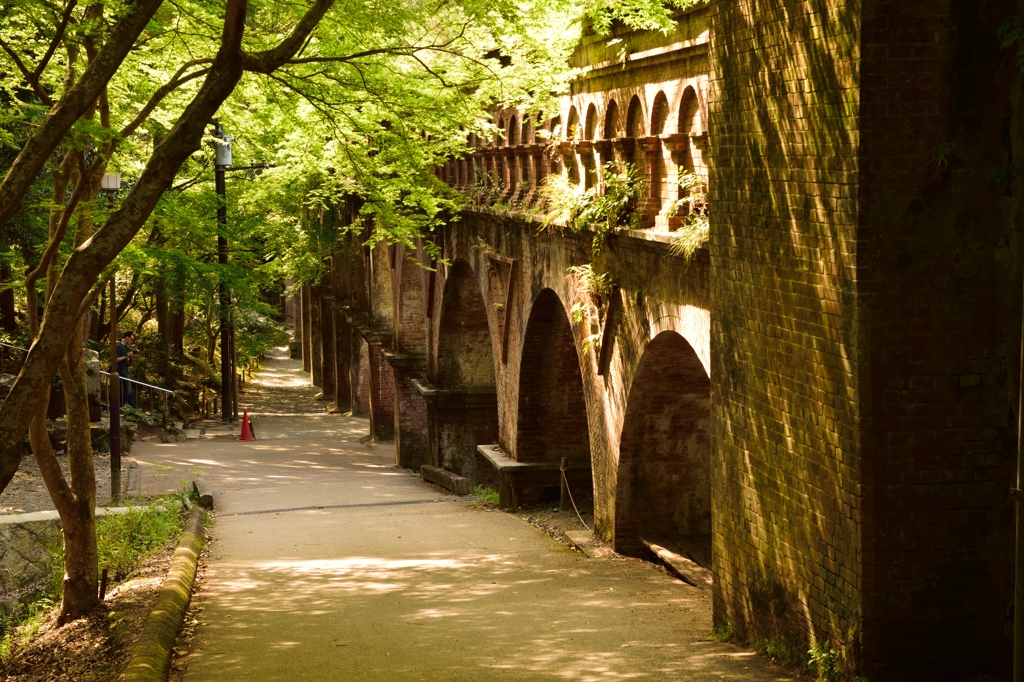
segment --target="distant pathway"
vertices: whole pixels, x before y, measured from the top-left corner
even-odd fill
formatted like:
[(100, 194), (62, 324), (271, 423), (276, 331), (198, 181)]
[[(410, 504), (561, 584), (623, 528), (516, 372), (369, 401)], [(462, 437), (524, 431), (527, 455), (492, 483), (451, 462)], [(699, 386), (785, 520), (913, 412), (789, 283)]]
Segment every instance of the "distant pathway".
[(793, 679), (747, 651), (706, 640), (710, 629), (710, 591), (687, 586), (648, 564), (627, 558), (586, 559), (516, 517), (455, 498), (394, 467), (393, 444), (361, 444), (358, 439), (368, 432), (367, 420), (320, 414), (323, 404), (312, 401), (313, 390), (294, 383), (296, 361), (273, 359), (245, 397), (263, 434), (254, 444), (223, 440), (141, 445), (140, 458), (202, 469), (213, 490), (217, 512), (205, 579), (194, 601), (202, 608), (197, 636), (185, 660), (184, 682), (330, 680), (359, 681), (503, 681), (635, 679), (700, 681)]
[(250, 414), (288, 416), (312, 414), (324, 414), (327, 403), (313, 399), (320, 391), (309, 383), (309, 373), (302, 370), (302, 360), (290, 358), (286, 347), (279, 347), (271, 350), (268, 354), (264, 365), (251, 380), (247, 382), (239, 400), (240, 408), (248, 409)]

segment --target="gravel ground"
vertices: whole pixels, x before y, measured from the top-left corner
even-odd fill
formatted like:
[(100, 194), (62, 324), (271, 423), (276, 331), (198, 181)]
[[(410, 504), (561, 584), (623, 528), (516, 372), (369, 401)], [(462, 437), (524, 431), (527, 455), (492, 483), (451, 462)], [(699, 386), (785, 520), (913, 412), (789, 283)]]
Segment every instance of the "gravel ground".
[[(21, 465), (13, 480), (0, 495), (0, 514), (11, 514), (53, 510), (54, 506), (47, 491), (34, 457), (28, 455), (22, 459)], [(110, 502), (110, 454), (95, 454), (94, 459), (97, 482), (97, 506), (107, 506)], [(128, 478), (128, 461), (122, 459), (122, 491), (126, 491)], [(57, 455), (67, 480), (69, 476), (68, 461), (67, 455)]]

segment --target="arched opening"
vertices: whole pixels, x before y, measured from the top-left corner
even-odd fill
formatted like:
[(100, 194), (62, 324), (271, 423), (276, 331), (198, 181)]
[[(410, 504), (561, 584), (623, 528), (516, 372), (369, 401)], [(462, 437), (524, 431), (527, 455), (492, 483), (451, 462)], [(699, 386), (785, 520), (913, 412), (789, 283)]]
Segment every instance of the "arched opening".
[(506, 131), (506, 146), (514, 146), (519, 144), (518, 137), (518, 125), (516, 116), (512, 116), (509, 121)]
[[(572, 142), (577, 142), (581, 134), (579, 117), (575, 106), (570, 108), (567, 123), (567, 127), (565, 133), (565, 140)], [(581, 178), (575, 151), (569, 151), (563, 153), (569, 180), (573, 184), (580, 184)]]
[(421, 391), (428, 402), (431, 428), (430, 435), (432, 453), (437, 465), (470, 479), (474, 483), (479, 482), (476, 461), (476, 445), (495, 443), (498, 438), (498, 421), (493, 354), (485, 304), (476, 275), (465, 260), (457, 260), (449, 270), (442, 296), (438, 336), (437, 361), (431, 387)]
[[(549, 140), (555, 139), (556, 140), (565, 132), (561, 130), (561, 116), (555, 116), (549, 123), (548, 130), (549, 136)], [(556, 155), (552, 160), (551, 172), (556, 174), (562, 172), (562, 160), (560, 155)]]
[[(644, 121), (642, 107), (639, 97), (635, 95), (631, 99), (627, 111), (625, 137), (634, 141), (645, 136), (643, 128)], [(624, 150), (623, 157), (626, 162), (631, 163), (635, 163), (636, 157), (635, 146), (631, 146)]]
[[(673, 187), (669, 186), (670, 175), (668, 161), (662, 148), (660, 146), (647, 148), (652, 157), (649, 163), (649, 186), (650, 196), (653, 202), (653, 212), (659, 213), (668, 211), (678, 195), (678, 191)], [(664, 92), (659, 92), (656, 96), (651, 111), (651, 119), (649, 132), (650, 136), (660, 136), (665, 132), (669, 111), (669, 104)]]
[(637, 138), (644, 136), (642, 106), (639, 97), (635, 95), (631, 98), (627, 112), (626, 137)]
[(710, 380), (696, 353), (687, 341), (676, 332), (667, 331), (660, 334), (648, 344), (630, 388), (620, 441), (615, 512), (615, 549), (621, 553), (646, 557), (646, 540), (688, 557), (706, 568), (710, 568), (711, 493)]
[(595, 105), (591, 103), (588, 108), (585, 122), (583, 139), (588, 140), (593, 140), (596, 134), (597, 118), (597, 114)]
[(659, 92), (654, 101), (652, 108), (650, 135), (662, 135), (665, 131), (665, 126), (667, 122), (669, 110), (668, 102), (664, 92)]
[(611, 100), (607, 107), (604, 120), (604, 131), (603, 135), (604, 139), (611, 139), (619, 137), (618, 112), (618, 107), (615, 100)]
[[(593, 486), (590, 472), (591, 460), (589, 431), (580, 362), (566, 310), (553, 290), (545, 288), (534, 302), (527, 326), (520, 365), (519, 396), (515, 459), (520, 462), (558, 464), (563, 457), (567, 458), (572, 474), (569, 479), (574, 498), (593, 498)], [(548, 484), (536, 491), (540, 501), (559, 498), (559, 478), (556, 474), (547, 478)]]
[(529, 144), (532, 142), (531, 137), (532, 129), (529, 117), (524, 116), (523, 122), (521, 128), (521, 144)]

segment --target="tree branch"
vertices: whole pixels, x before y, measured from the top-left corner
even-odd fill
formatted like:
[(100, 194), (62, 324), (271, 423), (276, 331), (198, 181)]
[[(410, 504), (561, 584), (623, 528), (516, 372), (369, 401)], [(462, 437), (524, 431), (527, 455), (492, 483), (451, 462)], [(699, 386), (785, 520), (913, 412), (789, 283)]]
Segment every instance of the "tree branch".
[(13, 49), (4, 40), (0, 39), (0, 46), (11, 58), (36, 95), (42, 102), (48, 106), (53, 106), (53, 100), (46, 91), (42, 88), (34, 74), (30, 72), (25, 64)]
[(101, 90), (117, 70), (163, 0), (136, 0), (113, 28), (106, 43), (75, 85), (69, 89), (51, 109), (24, 146), (0, 183), (0, 225), (4, 225), (17, 210), (24, 195), (66, 132), (96, 100)]
[(334, 3), (334, 0), (316, 0), (313, 5), (296, 25), (288, 36), (280, 43), (272, 49), (256, 53), (241, 53), (243, 70), (267, 74), (289, 61), (303, 46), (315, 27)]
[(200, 59), (190, 61), (183, 64), (170, 80), (155, 92), (147, 103), (131, 122), (122, 129), (121, 136), (128, 137), (138, 128), (166, 96), (185, 83), (198, 77), (206, 75), (210, 71), (209, 67), (200, 70), (187, 75), (183, 75), (187, 69), (200, 64), (211, 63), (213, 59)]
[(42, 74), (63, 37), (70, 19), (73, 10), (77, 4), (77, 0), (70, 0), (57, 26), (56, 32), (48, 48), (48, 49), (32, 74), (34, 81), (38, 83), (38, 79)]

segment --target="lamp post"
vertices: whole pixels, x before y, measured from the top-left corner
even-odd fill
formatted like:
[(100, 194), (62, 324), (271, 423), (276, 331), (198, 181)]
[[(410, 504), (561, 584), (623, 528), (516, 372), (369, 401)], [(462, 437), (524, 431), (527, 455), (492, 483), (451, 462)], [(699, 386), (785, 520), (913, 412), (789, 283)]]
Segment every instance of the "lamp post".
[[(222, 416), (225, 421), (233, 421), (234, 416), (233, 405), (234, 385), (231, 366), (233, 336), (231, 327), (230, 298), (227, 285), (225, 268), (222, 268), (219, 286), (221, 352), (221, 406)], [(231, 143), (234, 137), (224, 134), (223, 128), (218, 121), (214, 120), (215, 129), (213, 136), (220, 141), (216, 144), (215, 161), (215, 183), (218, 202), (217, 220), (218, 224), (218, 263), (223, 266), (227, 266), (228, 258), (227, 242), (225, 236), (227, 228), (226, 193), (226, 170), (232, 166), (232, 154)]]
[[(111, 364), (108, 384), (109, 426), (108, 437), (110, 448), (111, 499), (114, 503), (121, 499), (121, 460), (120, 417), (121, 395), (120, 379), (117, 366), (117, 341), (116, 276), (112, 274), (110, 280), (109, 302), (110, 318), (110, 336)], [(120, 188), (121, 178), (119, 173), (104, 175), (101, 180), (101, 191), (106, 195), (108, 203), (112, 208), (114, 195)]]

